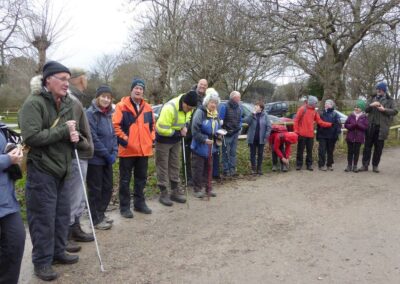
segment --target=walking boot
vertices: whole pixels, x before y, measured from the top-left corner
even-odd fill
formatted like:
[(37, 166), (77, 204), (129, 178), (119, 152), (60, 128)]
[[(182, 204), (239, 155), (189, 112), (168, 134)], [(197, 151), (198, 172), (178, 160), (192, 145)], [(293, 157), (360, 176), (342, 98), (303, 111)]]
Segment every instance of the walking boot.
[[(112, 225), (111, 223), (108, 223), (103, 219), (101, 222), (95, 225), (94, 224), (95, 229), (100, 230), (107, 230), (111, 229)], [(122, 213), (120, 214), (123, 216), (126, 218), (129, 218), (124, 216), (125, 215), (122, 215)], [(132, 216), (132, 217), (129, 217), (131, 218), (133, 218), (133, 215), (131, 212)], [(130, 210), (129, 211), (130, 213)]]
[(256, 168), (257, 167), (253, 166), (252, 165), (251, 170), (252, 175), (256, 175), (257, 173)]
[(379, 166), (373, 166), (373, 172), (375, 173), (379, 173), (380, 171), (378, 167)]
[(75, 253), (80, 251), (81, 250), (81, 246), (80, 246), (75, 242), (73, 241), (71, 237), (72, 233), (72, 226), (70, 226), (69, 229), (68, 234), (68, 238), (66, 248), (65, 250), (70, 253)]
[(203, 198), (205, 196), (203, 192), (201, 190), (199, 191), (194, 191), (193, 195), (195, 195), (193, 196), (200, 199)]
[(94, 241), (94, 237), (92, 233), (85, 233), (82, 229), (80, 225), (80, 223), (74, 223), (76, 224), (72, 225), (71, 239), (78, 242), (89, 242)]
[(44, 281), (50, 281), (54, 280), (58, 278), (58, 274), (54, 271), (51, 265), (39, 266), (34, 265), (34, 274), (39, 278)]
[(173, 201), (180, 203), (186, 203), (186, 199), (184, 193), (179, 187), (178, 182), (175, 182), (171, 181), (171, 192), (170, 199)]
[(209, 195), (211, 197), (215, 197), (218, 195), (213, 191), (212, 187), (209, 191), (209, 193), (208, 190), (206, 187), (205, 193), (208, 197), (208, 193)]
[(159, 186), (160, 192), (159, 202), (164, 205), (167, 206), (172, 206), (173, 204), (171, 200), (170, 199), (167, 188), (163, 186)]
[(363, 165), (359, 168), (359, 172), (369, 171), (368, 170), (368, 166), (364, 165)]
[(356, 165), (354, 165), (352, 169), (354, 173), (358, 173), (359, 170), (358, 169)]
[[(120, 212), (122, 217), (130, 219), (134, 217), (134, 216), (131, 210), (129, 209), (125, 209), (127, 210), (121, 210)], [(105, 223), (109, 224), (111, 223), (109, 223), (105, 220), (104, 219)]]
[(144, 200), (136, 202), (134, 204), (134, 211), (135, 211), (146, 214), (151, 214), (152, 212), (152, 211), (147, 205)]
[(73, 264), (78, 262), (79, 260), (79, 256), (77, 255), (73, 255), (65, 253), (58, 255), (53, 257), (53, 264)]
[(349, 172), (352, 171), (352, 166), (351, 165), (347, 165), (347, 166), (344, 170), (345, 172)]

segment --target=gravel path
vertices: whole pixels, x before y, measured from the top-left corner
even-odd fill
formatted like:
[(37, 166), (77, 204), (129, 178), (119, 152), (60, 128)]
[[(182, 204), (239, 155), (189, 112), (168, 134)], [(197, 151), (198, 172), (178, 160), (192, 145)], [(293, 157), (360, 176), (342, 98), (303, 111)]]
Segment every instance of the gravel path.
[[(261, 177), (236, 180), (214, 186), (218, 196), (206, 202), (190, 198), (190, 209), (186, 205), (176, 204), (171, 208), (164, 207), (155, 200), (148, 201), (153, 211), (152, 215), (135, 214), (134, 220), (122, 219), (116, 210), (109, 214), (115, 220), (113, 228), (109, 231), (97, 232), (106, 273), (100, 273), (94, 243), (83, 244), (79, 263), (71, 266), (54, 266), (61, 275), (57, 283), (260, 283), (400, 283), (400, 228), (398, 224), (400, 212), (400, 148), (392, 148), (384, 151), (381, 166), (381, 173), (344, 173), (345, 161), (338, 161), (333, 172), (292, 171), (286, 174), (268, 174)], [(20, 283), (41, 283), (33, 274), (33, 268), (30, 259), (31, 244), (28, 233)]]

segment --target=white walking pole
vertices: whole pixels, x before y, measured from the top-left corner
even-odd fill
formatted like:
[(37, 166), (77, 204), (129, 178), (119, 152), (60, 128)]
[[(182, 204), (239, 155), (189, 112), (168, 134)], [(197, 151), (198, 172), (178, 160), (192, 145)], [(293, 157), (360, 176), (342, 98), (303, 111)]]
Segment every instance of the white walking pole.
[(89, 217), (90, 222), (94, 238), (96, 248), (98, 257), (100, 264), (100, 268), (102, 272), (106, 272), (105, 271), (102, 261), (98, 244), (97, 240), (93, 223), (91, 213), (86, 191), (86, 187), (82, 172), (81, 165), (80, 167), (80, 162), (78, 154), (76, 147), (74, 149), (77, 162), (80, 176), (81, 178), (83, 189), (85, 197), (86, 205), (88, 209)]

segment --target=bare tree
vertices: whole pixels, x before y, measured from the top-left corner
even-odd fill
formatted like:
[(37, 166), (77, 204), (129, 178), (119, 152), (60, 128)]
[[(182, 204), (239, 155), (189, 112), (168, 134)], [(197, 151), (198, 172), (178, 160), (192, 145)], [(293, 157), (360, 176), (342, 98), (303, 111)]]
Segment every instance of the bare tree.
[(378, 41), (368, 41), (364, 40), (354, 51), (350, 58), (348, 63), (345, 68), (346, 82), (348, 93), (352, 99), (356, 99), (359, 97), (366, 97), (372, 93), (376, 82), (383, 79), (383, 71), (384, 67), (383, 62), (385, 62), (389, 56), (388, 49)]
[(400, 95), (400, 28), (398, 25), (396, 28), (388, 32), (385, 38), (387, 38), (387, 44), (386, 49), (388, 49), (388, 56), (382, 61), (383, 67), (383, 73), (384, 77), (388, 83), (389, 89), (395, 100), (399, 101)]
[(94, 66), (92, 68), (91, 72), (94, 73), (98, 74), (100, 80), (106, 84), (110, 85), (112, 80), (113, 73), (116, 68), (120, 63), (121, 55), (119, 54), (103, 54), (103, 55), (99, 57), (96, 61)]
[(47, 59), (47, 52), (50, 47), (56, 43), (62, 40), (62, 35), (69, 25), (69, 21), (62, 19), (62, 9), (55, 11), (52, 0), (29, 0), (31, 7), (37, 7), (37, 9), (32, 10), (24, 22), (24, 31), (26, 39), (35, 49), (37, 51), (38, 59), (38, 66), (37, 73), (41, 72)]
[(142, 27), (138, 32), (136, 29), (132, 31), (130, 39), (130, 46), (134, 54), (141, 53), (147, 57), (151, 56), (153, 61), (157, 67), (157, 72), (151, 96), (157, 101), (161, 98), (167, 97), (172, 93), (177, 93), (180, 68), (179, 61), (182, 39), (182, 34), (186, 27), (187, 13), (188, 15), (194, 1), (184, 0), (132, 0), (131, 3), (147, 3), (149, 8), (146, 14), (142, 18)]
[(319, 79), (324, 88), (324, 99), (329, 98), (340, 99), (345, 95), (344, 78), (344, 68), (355, 46), (370, 33), (375, 30), (392, 29), (400, 22), (400, 0), (348, 0), (344, 1), (334, 0), (317, 0), (279, 1), (259, 0), (248, 2), (245, 12), (249, 20), (255, 23), (253, 27), (258, 33), (259, 42), (249, 47), (251, 51), (258, 52), (260, 56), (271, 56), (271, 54), (281, 54), (286, 56), (307, 73)]
[(18, 41), (18, 34), (20, 30), (20, 23), (24, 16), (25, 0), (0, 0), (0, 86), (5, 82), (6, 78), (6, 70), (7, 61), (15, 55), (15, 51), (19, 51), (23, 48), (23, 44)]

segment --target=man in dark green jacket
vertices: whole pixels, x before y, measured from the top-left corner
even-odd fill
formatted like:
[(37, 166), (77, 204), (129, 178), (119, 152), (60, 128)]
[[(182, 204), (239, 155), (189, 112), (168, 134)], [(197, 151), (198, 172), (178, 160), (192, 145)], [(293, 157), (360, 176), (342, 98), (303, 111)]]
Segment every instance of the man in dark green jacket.
[(69, 84), (70, 72), (66, 67), (56, 61), (50, 61), (43, 66), (42, 88), (40, 93), (32, 93), (25, 101), (19, 113), (19, 122), (21, 133), (25, 143), (29, 148), (27, 160), (26, 201), (28, 224), (33, 246), (32, 253), (32, 259), (34, 266), (34, 272), (40, 279), (49, 281), (58, 277), (57, 273), (52, 269), (52, 263), (70, 264), (78, 262), (78, 256), (66, 254), (65, 250), (70, 216), (70, 209), (67, 191), (63, 188), (63, 184), (70, 171), (73, 143), (79, 142), (79, 134), (75, 129), (76, 123), (73, 119), (73, 101), (67, 94)]
[(387, 87), (386, 83), (382, 82), (376, 85), (376, 95), (373, 95), (368, 101), (365, 111), (368, 117), (368, 128), (366, 134), (366, 138), (363, 153), (362, 164), (363, 164), (359, 171), (368, 171), (368, 167), (371, 160), (372, 146), (374, 150), (372, 158), (372, 168), (374, 173), (379, 173), (379, 169), (378, 166), (381, 158), (384, 142), (388, 137), (390, 128), (393, 118), (398, 112), (395, 106), (395, 102), (387, 93)]

